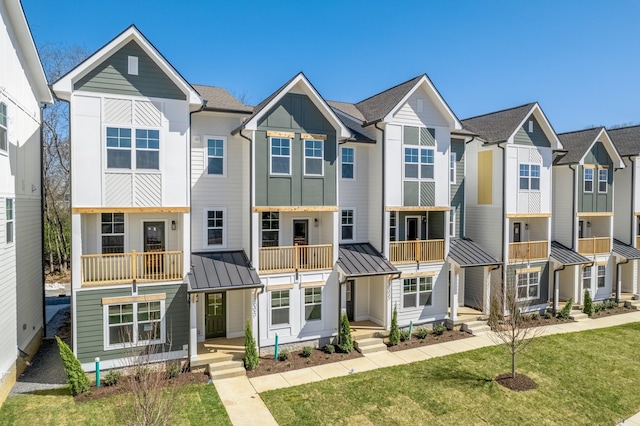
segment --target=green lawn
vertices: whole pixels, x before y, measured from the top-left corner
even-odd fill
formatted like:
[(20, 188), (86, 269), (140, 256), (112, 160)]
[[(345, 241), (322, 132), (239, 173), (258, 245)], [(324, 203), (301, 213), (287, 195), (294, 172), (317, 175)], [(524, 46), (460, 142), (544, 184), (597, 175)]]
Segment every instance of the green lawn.
[(614, 328), (537, 338), (519, 358), (518, 372), (531, 376), (540, 386), (535, 390), (518, 393), (504, 388), (492, 381), (497, 374), (510, 371), (510, 359), (504, 347), (491, 347), (402, 366), (387, 368), (286, 389), (266, 392), (260, 395), (280, 424), (350, 424), (354, 425), (383, 424), (415, 425), (420, 424), (468, 425), (477, 424), (499, 425), (548, 424), (576, 425), (615, 424), (640, 410), (640, 324), (636, 323)]
[[(68, 390), (67, 388), (51, 391), (43, 391), (36, 394), (22, 395), (8, 398), (0, 410), (0, 425), (27, 425), (31, 426), (54, 425), (110, 425), (114, 426), (118, 424), (114, 412), (119, 406), (117, 398), (122, 398), (127, 396), (120, 396), (80, 403), (75, 403)], [(180, 425), (231, 425), (230, 421), (213, 385), (196, 384), (184, 386), (178, 393), (178, 398), (174, 406), (174, 413), (171, 424)]]

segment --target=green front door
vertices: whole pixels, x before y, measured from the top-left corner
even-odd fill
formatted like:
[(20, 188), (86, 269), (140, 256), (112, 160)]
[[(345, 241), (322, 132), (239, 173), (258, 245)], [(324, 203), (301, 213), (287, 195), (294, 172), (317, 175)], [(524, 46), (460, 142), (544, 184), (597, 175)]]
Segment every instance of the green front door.
[(205, 315), (206, 327), (206, 338), (222, 337), (226, 337), (226, 325), (225, 302), (225, 293), (208, 293), (206, 296), (206, 311)]

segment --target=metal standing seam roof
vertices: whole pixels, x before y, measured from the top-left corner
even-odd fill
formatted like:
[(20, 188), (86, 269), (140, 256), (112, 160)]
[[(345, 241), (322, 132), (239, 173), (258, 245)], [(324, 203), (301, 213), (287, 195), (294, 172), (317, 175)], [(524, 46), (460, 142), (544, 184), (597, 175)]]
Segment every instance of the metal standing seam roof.
[(626, 127), (607, 130), (612, 141), (618, 150), (619, 154), (623, 156), (640, 155), (640, 125)]
[(466, 238), (452, 238), (450, 241), (449, 253), (448, 257), (462, 267), (485, 266), (498, 265), (502, 263), (496, 259), (482, 248), (481, 246), (470, 239)]
[(194, 292), (264, 287), (258, 274), (251, 264), (246, 254), (243, 250), (228, 251), (199, 253), (193, 253), (191, 256), (191, 272), (188, 277), (189, 287), (189, 292)]
[(536, 104), (536, 102), (523, 105), (503, 110), (461, 120), (464, 129), (468, 130), (478, 135), (489, 144), (494, 143), (504, 142), (508, 140)]
[(620, 255), (625, 258), (631, 260), (636, 259), (640, 259), (640, 250), (639, 250), (616, 239), (613, 239), (613, 252)]
[(383, 275), (391, 275), (399, 271), (379, 252), (369, 243), (357, 243), (355, 244), (341, 244), (339, 248), (339, 257), (337, 263), (338, 267), (349, 277)]
[(577, 265), (581, 264), (592, 263), (592, 261), (569, 248), (556, 241), (551, 241), (551, 252), (550, 257), (551, 257), (560, 263), (564, 265)]

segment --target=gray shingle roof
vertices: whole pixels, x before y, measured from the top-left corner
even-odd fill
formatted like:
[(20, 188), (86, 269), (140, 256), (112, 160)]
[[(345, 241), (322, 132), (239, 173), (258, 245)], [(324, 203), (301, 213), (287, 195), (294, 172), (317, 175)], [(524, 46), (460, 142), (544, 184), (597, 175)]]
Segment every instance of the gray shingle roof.
[(640, 127), (639, 125), (627, 127), (607, 130), (611, 139), (619, 152), (622, 156), (636, 155), (640, 154)]
[(591, 263), (592, 261), (556, 241), (552, 241), (551, 246), (551, 257), (560, 263), (564, 265), (576, 265), (580, 264)]
[(339, 257), (337, 263), (338, 267), (349, 277), (383, 275), (395, 274), (399, 271), (387, 260), (369, 243), (358, 243), (356, 244), (341, 244), (339, 248)]
[(616, 239), (613, 239), (613, 252), (620, 255), (625, 258), (633, 260), (634, 259), (640, 259), (640, 250), (639, 250)]
[(450, 243), (449, 258), (462, 267), (484, 266), (497, 265), (502, 264), (487, 252), (478, 244), (467, 238), (451, 238)]
[(345, 102), (335, 101), (326, 101), (331, 107), (344, 113), (364, 123), (365, 118), (362, 114), (358, 109), (355, 104)]
[(402, 100), (424, 75), (421, 75), (416, 77), (357, 103), (356, 106), (364, 118), (364, 124), (371, 124), (381, 120)]
[(219, 87), (200, 85), (193, 85), (193, 87), (207, 103), (206, 104), (205, 110), (238, 112), (251, 113), (253, 112), (253, 107), (245, 105), (224, 89)]
[(246, 254), (243, 250), (236, 250), (232, 251), (195, 253), (191, 254), (191, 272), (188, 276), (189, 288), (189, 292), (224, 290), (262, 287), (263, 285), (257, 272), (251, 265)]
[(603, 127), (599, 127), (595, 128), (559, 134), (557, 134), (564, 148), (567, 153), (556, 160), (556, 164), (561, 165), (574, 164), (579, 163), (593, 143)]
[(478, 135), (488, 143), (494, 143), (505, 142), (516, 131), (518, 127), (530, 112), (536, 103), (535, 102), (512, 108), (461, 120), (461, 122), (464, 128)]

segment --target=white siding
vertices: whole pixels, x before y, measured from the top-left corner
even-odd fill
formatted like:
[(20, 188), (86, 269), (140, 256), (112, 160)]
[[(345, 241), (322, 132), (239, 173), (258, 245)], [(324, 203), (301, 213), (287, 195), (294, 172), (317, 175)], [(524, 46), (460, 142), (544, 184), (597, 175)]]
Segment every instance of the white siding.
[[(439, 104), (439, 100), (434, 102), (433, 95), (429, 94), (423, 89), (419, 87), (398, 110), (395, 115), (393, 121), (396, 123), (419, 126), (424, 125), (428, 123), (429, 127), (440, 126), (448, 127), (448, 121), (442, 113), (440, 112), (436, 102)], [(418, 100), (422, 100), (422, 113), (418, 109)]]
[[(382, 198), (382, 173), (378, 173), (372, 172), (369, 177), (368, 184), (369, 212), (368, 211), (369, 228), (369, 240), (372, 245), (388, 254), (388, 250), (383, 247), (382, 233), (382, 215), (384, 208), (384, 202)], [(377, 171), (381, 170), (382, 164), (382, 142), (379, 137), (376, 144), (371, 148), (369, 154), (369, 164), (368, 169), (372, 171)], [(385, 222), (385, 226), (388, 226), (388, 213)], [(387, 230), (384, 230), (386, 236)]]
[[(614, 224), (614, 237), (622, 241), (627, 244), (634, 244), (633, 237), (635, 234), (634, 230), (637, 225), (632, 222), (632, 174), (632, 169), (635, 165), (631, 163), (628, 159), (624, 159), (625, 165), (625, 169), (615, 170), (614, 183), (615, 187), (614, 206), (614, 213), (615, 217)], [(636, 215), (633, 215), (634, 220)]]
[(557, 166), (553, 168), (554, 191), (553, 192), (553, 202), (552, 239), (557, 241), (566, 246), (572, 248), (573, 241), (572, 233), (574, 220), (573, 205), (573, 180), (574, 182), (573, 172), (569, 167)]
[[(507, 193), (506, 213), (550, 213), (552, 197), (551, 190), (551, 180), (552, 152), (550, 148), (527, 147), (523, 146), (510, 144), (506, 147), (507, 153), (506, 193)], [(541, 164), (540, 177), (540, 191), (530, 191), (520, 190), (519, 185), (519, 165), (522, 163), (535, 164)]]
[[(415, 308), (403, 308), (403, 279), (392, 280), (391, 299), (391, 310), (397, 307), (398, 319), (398, 323), (400, 327), (408, 327), (411, 321), (415, 325), (442, 320), (447, 317), (449, 292), (448, 291), (448, 263), (440, 263), (436, 264), (430, 264), (421, 266), (420, 271), (425, 273), (432, 272), (436, 274), (433, 277), (433, 282), (432, 305)], [(405, 267), (401, 266), (397, 269), (407, 273), (417, 272), (415, 267)]]
[[(339, 146), (339, 149), (346, 147), (353, 148), (355, 152), (355, 179), (339, 179), (339, 205), (341, 209), (355, 208), (355, 242), (369, 242), (369, 195), (368, 191), (369, 181), (369, 154), (372, 149), (369, 145), (354, 143), (349, 143)], [(341, 177), (341, 161), (340, 163), (339, 172)]]

